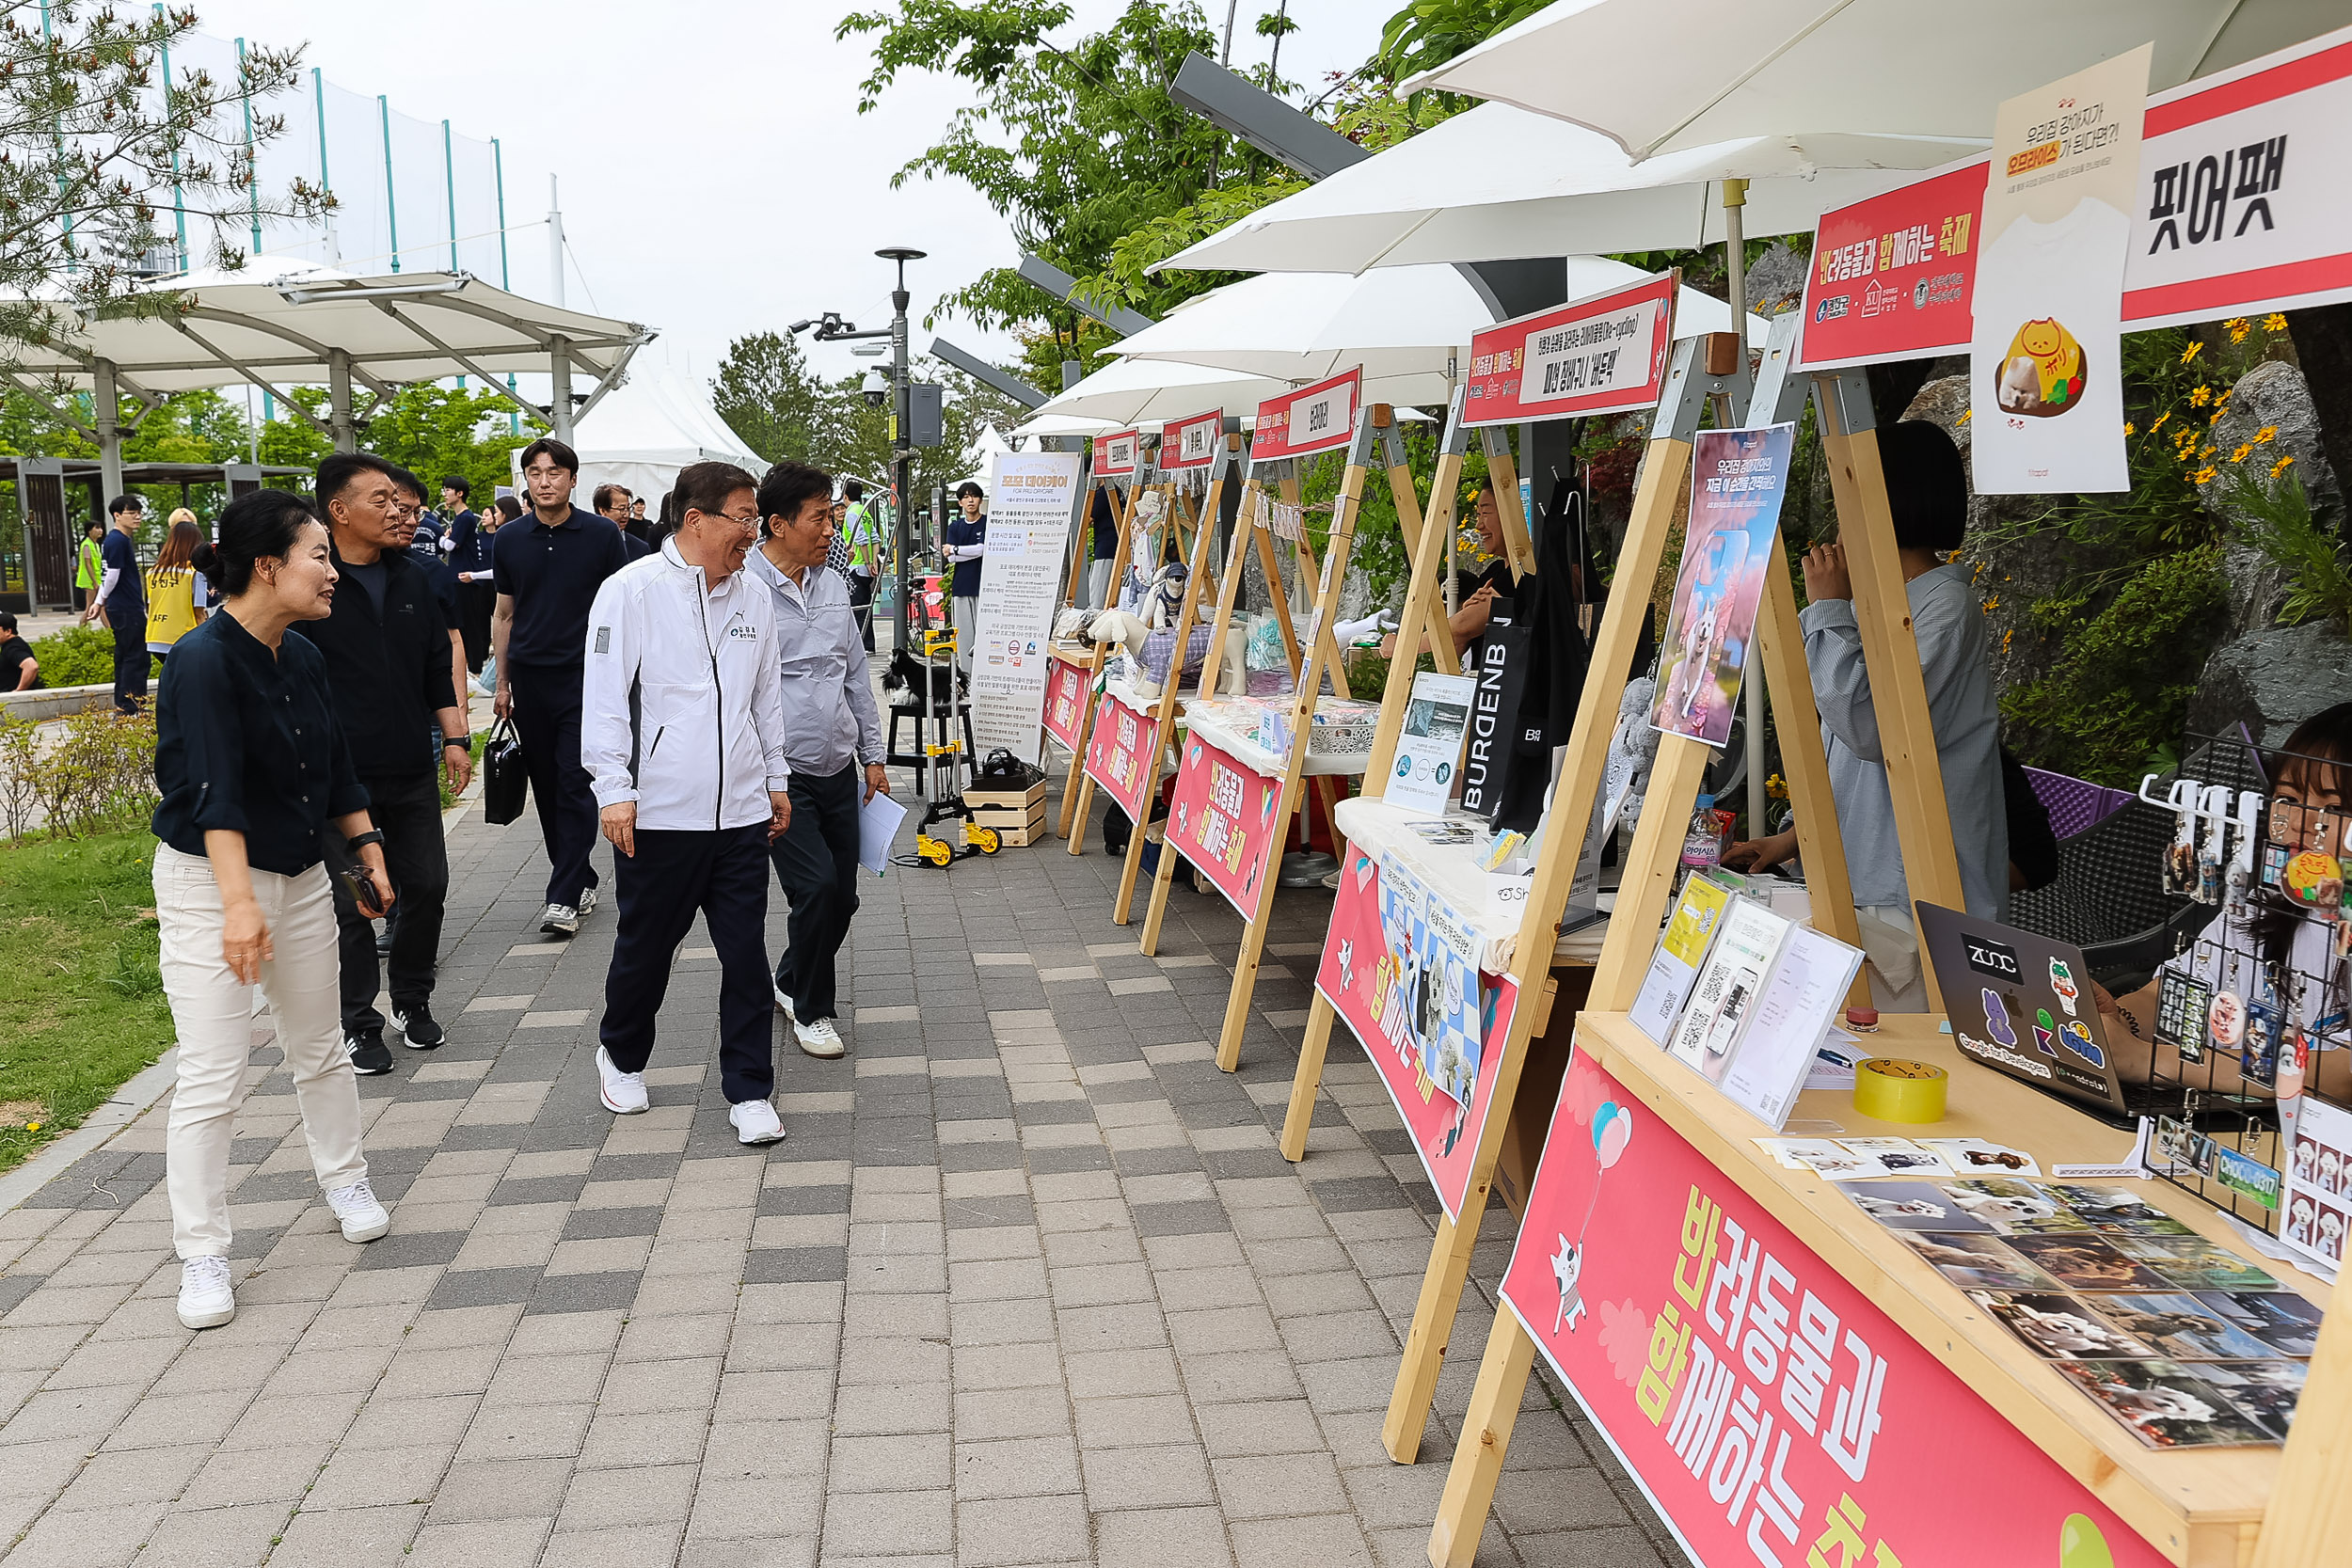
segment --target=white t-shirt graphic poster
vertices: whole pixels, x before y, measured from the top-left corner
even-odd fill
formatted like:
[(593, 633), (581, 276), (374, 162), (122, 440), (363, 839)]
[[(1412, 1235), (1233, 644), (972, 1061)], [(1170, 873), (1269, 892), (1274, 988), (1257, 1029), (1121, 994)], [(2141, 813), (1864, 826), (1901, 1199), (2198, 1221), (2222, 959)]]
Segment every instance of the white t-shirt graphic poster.
[(2003, 103), (1998, 112), (1980, 231), (1987, 237), (1976, 272), (1972, 348), (1972, 459), (1976, 489), (1983, 495), (2125, 491), (2130, 488), (2119, 374), (2122, 293), (2129, 245), (2151, 46), (2144, 46)]

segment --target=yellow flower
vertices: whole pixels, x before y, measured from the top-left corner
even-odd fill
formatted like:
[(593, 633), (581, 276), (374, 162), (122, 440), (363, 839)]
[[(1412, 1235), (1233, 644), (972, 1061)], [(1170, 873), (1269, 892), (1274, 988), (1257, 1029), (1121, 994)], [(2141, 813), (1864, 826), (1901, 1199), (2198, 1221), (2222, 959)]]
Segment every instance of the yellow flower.
[(29, 1132), (38, 1132), (44, 1124), (37, 1120), (25, 1123), (25, 1130)]
[(2199, 450), (2198, 455), (2202, 458), (2211, 458), (2217, 449), (2212, 445), (2207, 445)]
[(2000, 603), (1999, 595), (1997, 594), (1983, 603), (1982, 609), (1985, 613), (1991, 613), (1996, 610)]
[(2264, 318), (2261, 325), (2266, 332), (2275, 333), (2286, 330), (2287, 323), (2282, 313), (2273, 312)]
[(1967, 424), (1973, 416), (1973, 409), (1963, 413), (1956, 422), (1956, 426)]
[(2188, 395), (2188, 401), (2192, 406), (2202, 407), (2212, 402), (2212, 392), (2209, 385), (2200, 384), (2191, 389)]
[(2242, 463), (2251, 452), (2253, 449), (2251, 443), (2241, 443), (2231, 455), (2230, 461), (2235, 464)]
[(2165, 425), (2171, 417), (2171, 412), (2168, 410), (2159, 416), (2152, 424), (2150, 428), (2152, 434)]
[(2270, 468), (2270, 477), (2276, 479), (2294, 464), (2295, 460), (2291, 454), (2279, 459)]
[(2278, 432), (2278, 427), (2274, 425), (2265, 425), (2259, 430), (2252, 438), (2256, 445), (2267, 444), (2276, 438)]
[(2123, 432), (2127, 437), (2135, 436), (2137, 432), (2134, 422), (2128, 420), (2124, 423)]
[(2209, 465), (2192, 472), (2190, 476), (2192, 483), (2201, 485), (2213, 480), (2217, 475), (2217, 469)]
[(2231, 342), (2234, 345), (2243, 342), (2250, 329), (2244, 321), (2236, 321), (2232, 323), (2226, 324)]
[(2227, 410), (2217, 404), (2213, 410), (2208, 419), (2209, 425), (2217, 423), (2220, 418), (2224, 417)]
[(2201, 341), (2192, 340), (2181, 355), (2179, 362), (2185, 364), (2191, 362), (2201, 353), (2203, 346)]

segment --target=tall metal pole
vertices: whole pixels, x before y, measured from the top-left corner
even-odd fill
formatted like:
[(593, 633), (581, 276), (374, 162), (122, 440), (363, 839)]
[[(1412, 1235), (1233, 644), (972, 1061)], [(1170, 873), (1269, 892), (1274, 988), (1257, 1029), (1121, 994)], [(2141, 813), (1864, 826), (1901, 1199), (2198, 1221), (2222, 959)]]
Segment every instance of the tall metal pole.
[[(183, 274), (188, 270), (188, 253), (183, 192), (179, 177), (181, 169), (178, 149), (178, 135), (173, 135), (170, 160), (173, 176), (173, 190), (178, 267)], [(159, 49), (164, 99), (168, 122), (171, 99), (171, 67), (168, 46), (167, 42)], [(158, 0), (152, 9), (159, 23), (164, 20), (164, 6)]]
[(552, 376), (550, 415), (551, 436), (568, 444), (574, 439), (571, 353), (568, 340), (559, 335), (553, 338), (550, 356)]
[[(262, 253), (262, 242), (258, 202), (259, 182), (256, 176), (248, 181), (252, 247), (256, 258)], [(241, 93), (245, 135), (246, 139), (249, 165), (257, 155), (249, 89)], [(242, 88), (246, 54), (246, 40), (241, 37), (234, 40), (239, 62)], [(257, 169), (248, 172), (257, 175)]]
[(100, 451), (102, 483), (107, 504), (123, 491), (122, 461), (119, 420), (119, 391), (116, 363), (104, 357), (92, 360), (93, 415)]
[(910, 564), (913, 552), (911, 466), (911, 393), (909, 372), (908, 290), (904, 287), (904, 255), (896, 259), (898, 283), (893, 292), (892, 351), (893, 372), (891, 436), (892, 445), (892, 470), (898, 572), (898, 631), (895, 647), (908, 647)]
[[(315, 116), (317, 119), (322, 192), (331, 195), (328, 155), (328, 142), (323, 74), (319, 67), (312, 70)], [(329, 207), (324, 214), (325, 259), (328, 267), (341, 266), (340, 247), (333, 208)]]
[[(502, 148), (500, 139), (495, 137), (490, 140), (493, 152), (501, 270), (501, 289), (511, 292), (506, 215), (503, 196)], [(513, 408), (511, 400), (516, 388), (516, 379), (511, 371), (505, 379), (510, 399), (508, 417), (511, 436), (519, 436), (519, 414)]]
[(564, 240), (556, 175), (549, 173), (550, 199), (548, 217), (550, 254), (550, 302), (559, 307), (565, 305)]
[(454, 195), (453, 137), (450, 120), (445, 119), (442, 123), (444, 145), (445, 184), (450, 238), (450, 270), (454, 273), (460, 270), (458, 248), (457, 221)]
[(379, 106), (381, 135), (384, 152), (389, 233), (390, 247), (390, 271), (395, 275), (401, 271), (400, 251), (397, 228), (397, 212), (392, 149), (389, 134), (388, 97), (379, 94)]

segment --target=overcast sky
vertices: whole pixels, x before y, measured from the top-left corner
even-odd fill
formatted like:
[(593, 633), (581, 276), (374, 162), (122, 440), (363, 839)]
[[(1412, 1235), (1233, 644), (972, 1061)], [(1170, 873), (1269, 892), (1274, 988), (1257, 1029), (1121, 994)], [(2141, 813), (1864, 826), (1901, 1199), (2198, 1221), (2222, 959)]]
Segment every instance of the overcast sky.
[[(1004, 222), (961, 183), (919, 181), (893, 193), (888, 176), (934, 138), (967, 95), (959, 81), (910, 73), (872, 114), (856, 115), (856, 85), (866, 72), (866, 40), (833, 40), (838, 16), (875, 0), (688, 0), (657, 9), (608, 0), (408, 0), (397, 8), (316, 5), (315, 0), (197, 0), (203, 32), (307, 47), (305, 61), (351, 92), (388, 95), (393, 109), (502, 143), (516, 290), (539, 294), (548, 277), (546, 228), (519, 228), (543, 212), (548, 171), (560, 175), (564, 228), (578, 267), (567, 302), (658, 327), (661, 338), (642, 357), (707, 380), (732, 338), (835, 309), (864, 327), (888, 325), (888, 265), (871, 255), (878, 246), (905, 244), (930, 253), (910, 268), (918, 349), (928, 341), (919, 312), (986, 268), (1018, 259)], [(1283, 75), (1319, 87), (1325, 71), (1351, 69), (1371, 52), (1392, 0), (1290, 0), (1302, 29), (1283, 44)], [(1242, 0), (1233, 53), (1237, 64), (1264, 57), (1252, 24), (1275, 0)], [(991, 357), (1009, 358), (1011, 347), (963, 323), (941, 323), (945, 335)], [(1076, 0), (1073, 38), (1118, 14), (1120, 0)], [(816, 349), (818, 366), (830, 375), (853, 368), (845, 346)], [(1210, 0), (1213, 24), (1222, 26), (1225, 5)]]

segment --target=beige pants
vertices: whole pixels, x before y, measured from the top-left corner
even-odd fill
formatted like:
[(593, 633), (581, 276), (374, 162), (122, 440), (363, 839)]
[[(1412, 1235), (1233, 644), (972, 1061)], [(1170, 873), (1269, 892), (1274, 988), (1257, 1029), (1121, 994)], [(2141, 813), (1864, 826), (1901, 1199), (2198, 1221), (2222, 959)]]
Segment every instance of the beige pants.
[(1875, 1007), (1882, 1012), (1927, 1012), (1928, 999), (1915, 926), (1906, 911), (1896, 908), (1861, 907), (1856, 910), (1861, 943), (1867, 959), (1866, 970)]
[[(168, 1126), (167, 1177), (178, 1257), (227, 1256), (231, 1239), (227, 1187), (235, 1113), (260, 1074), (249, 1070), (253, 989), (237, 981), (222, 958), (223, 904), (208, 860), (159, 844), (152, 870), (161, 935), (161, 973), (178, 1035), (177, 1081)], [(250, 875), (273, 942), (274, 958), (260, 966), (260, 982), (294, 1085), (315, 1173), (323, 1191), (342, 1187), (366, 1177), (356, 1081), (342, 1041), (337, 925), (328, 872), (318, 864), (294, 878), (256, 869)]]

